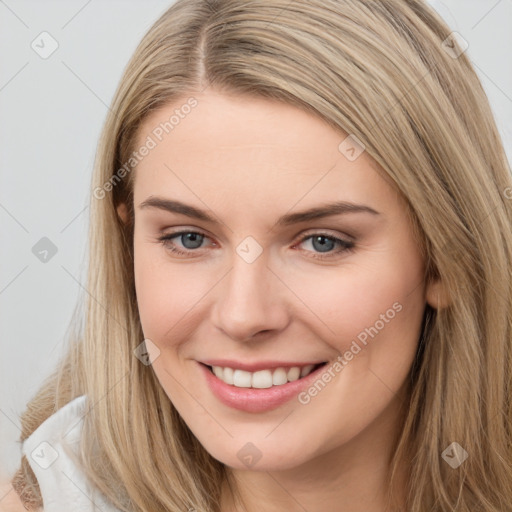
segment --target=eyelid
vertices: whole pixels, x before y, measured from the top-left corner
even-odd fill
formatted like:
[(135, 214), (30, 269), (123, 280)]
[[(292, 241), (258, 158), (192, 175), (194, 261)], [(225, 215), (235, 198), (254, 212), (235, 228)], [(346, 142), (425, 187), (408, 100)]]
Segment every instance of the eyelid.
[(356, 237), (352, 236), (347, 233), (341, 233), (337, 231), (331, 229), (323, 228), (313, 228), (305, 231), (300, 234), (297, 238), (301, 240), (305, 237), (316, 235), (322, 235), (334, 238), (341, 239), (347, 242), (356, 242)]

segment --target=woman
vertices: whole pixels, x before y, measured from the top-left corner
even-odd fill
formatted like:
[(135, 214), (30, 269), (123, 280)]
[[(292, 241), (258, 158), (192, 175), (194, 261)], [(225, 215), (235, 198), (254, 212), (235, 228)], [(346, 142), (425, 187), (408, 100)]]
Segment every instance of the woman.
[(458, 39), (423, 1), (227, 0), (179, 0), (148, 31), (124, 73), (102, 135), (93, 181), (87, 314), (59, 368), (29, 404), (22, 418), (23, 460), (12, 486), (29, 508), (97, 504), (101, 510), (173, 511), (340, 510), (363, 511), (512, 511), (511, 369), (512, 365), (512, 179), (488, 101)]

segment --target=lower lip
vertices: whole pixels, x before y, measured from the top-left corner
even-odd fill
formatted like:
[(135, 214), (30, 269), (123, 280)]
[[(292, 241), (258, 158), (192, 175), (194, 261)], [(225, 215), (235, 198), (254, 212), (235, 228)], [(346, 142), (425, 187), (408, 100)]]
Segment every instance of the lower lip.
[(324, 365), (318, 368), (305, 377), (285, 384), (268, 388), (259, 389), (255, 388), (241, 388), (227, 384), (215, 376), (205, 364), (198, 363), (201, 369), (204, 374), (210, 389), (219, 400), (226, 405), (245, 412), (258, 413), (272, 410), (289, 401), (310, 385), (323, 370), (328, 365)]

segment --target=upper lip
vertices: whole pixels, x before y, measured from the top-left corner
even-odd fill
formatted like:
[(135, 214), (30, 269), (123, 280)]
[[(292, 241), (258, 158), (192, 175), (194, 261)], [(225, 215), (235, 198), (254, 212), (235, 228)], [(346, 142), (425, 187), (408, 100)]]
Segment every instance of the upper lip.
[(275, 361), (263, 361), (243, 362), (224, 359), (209, 359), (198, 361), (201, 363), (210, 366), (228, 367), (234, 369), (238, 369), (251, 372), (268, 369), (273, 369), (281, 367), (285, 368), (298, 367), (303, 367), (309, 365), (319, 365), (327, 361), (303, 361), (301, 362), (297, 361), (293, 362)]

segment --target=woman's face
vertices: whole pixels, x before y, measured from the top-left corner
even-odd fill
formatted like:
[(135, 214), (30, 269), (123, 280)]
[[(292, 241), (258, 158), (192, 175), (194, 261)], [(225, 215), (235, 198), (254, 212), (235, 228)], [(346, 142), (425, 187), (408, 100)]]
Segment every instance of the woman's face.
[[(208, 452), (223, 463), (237, 469), (275, 470), (295, 467), (327, 453), (347, 449), (355, 439), (364, 440), (368, 450), (392, 431), (404, 385), (416, 352), (424, 309), (435, 292), (423, 282), (424, 267), (402, 200), (381, 175), (370, 157), (319, 118), (286, 104), (255, 98), (227, 96), (208, 91), (187, 102), (187, 97), (153, 113), (143, 124), (138, 134), (139, 162), (135, 170), (134, 197), (135, 217), (134, 242), (136, 291), (142, 326), (157, 378), (181, 416)], [(207, 366), (216, 366), (216, 377)]]

